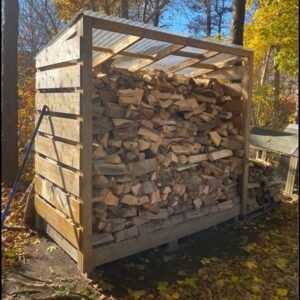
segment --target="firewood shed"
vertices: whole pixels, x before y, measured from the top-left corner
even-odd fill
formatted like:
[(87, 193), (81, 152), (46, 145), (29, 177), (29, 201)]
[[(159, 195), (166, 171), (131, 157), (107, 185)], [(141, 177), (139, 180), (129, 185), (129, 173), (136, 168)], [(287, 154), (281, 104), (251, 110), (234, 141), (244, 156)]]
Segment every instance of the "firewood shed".
[(250, 104), (251, 100), (253, 53), (241, 47), (193, 37), (177, 35), (150, 25), (88, 11), (80, 11), (36, 57), (36, 109), (39, 114), (44, 104), (51, 110), (43, 120), (35, 143), (35, 206), (37, 223), (75, 260), (83, 273), (90, 274), (97, 266), (164, 244), (173, 242), (183, 237), (244, 214), (247, 200)]

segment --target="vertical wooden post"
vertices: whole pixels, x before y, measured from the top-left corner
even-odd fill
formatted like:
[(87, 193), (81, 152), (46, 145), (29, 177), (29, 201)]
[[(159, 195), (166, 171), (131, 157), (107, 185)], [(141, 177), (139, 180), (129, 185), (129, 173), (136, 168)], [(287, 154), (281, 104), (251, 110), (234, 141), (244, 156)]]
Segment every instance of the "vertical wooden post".
[(248, 58), (247, 69), (243, 76), (242, 83), (243, 113), (243, 120), (244, 144), (244, 164), (243, 171), (242, 194), (242, 200), (241, 213), (243, 217), (247, 211), (248, 193), (248, 183), (249, 161), (249, 149), (250, 127), (251, 106), (252, 96), (252, 86), (253, 74), (252, 76), (253, 68), (253, 53), (251, 53)]
[(296, 157), (291, 156), (290, 159), (288, 172), (286, 182), (284, 193), (285, 196), (289, 197), (293, 194), (293, 190), (295, 182), (296, 173), (298, 161), (298, 158)]
[(81, 69), (82, 117), (81, 140), (83, 146), (82, 157), (82, 175), (81, 190), (82, 200), (81, 223), (82, 231), (80, 247), (78, 254), (78, 267), (82, 273), (88, 276), (92, 274), (94, 267), (92, 256), (92, 187), (92, 108), (92, 91), (93, 87), (92, 78), (92, 23), (90, 18), (86, 18), (83, 16), (81, 20), (78, 21), (78, 33), (81, 39), (80, 43), (81, 59)]

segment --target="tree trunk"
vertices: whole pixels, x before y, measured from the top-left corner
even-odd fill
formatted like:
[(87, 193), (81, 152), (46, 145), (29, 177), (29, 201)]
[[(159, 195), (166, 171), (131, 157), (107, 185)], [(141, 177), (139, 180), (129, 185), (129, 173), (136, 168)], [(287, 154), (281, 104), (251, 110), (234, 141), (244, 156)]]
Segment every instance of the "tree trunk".
[(207, 18), (206, 19), (206, 37), (210, 37), (211, 35), (211, 0), (207, 0), (206, 3)]
[(2, 42), (2, 83), (1, 87), (2, 93), (1, 101), (2, 111), (2, 152), (1, 156), (2, 170), (2, 182), (11, 185), (17, 173), (18, 165), (18, 145), (17, 130), (18, 110), (17, 87), (17, 50), (18, 28), (18, 13), (19, 11), (18, 0), (6, 0), (3, 7), (4, 15)]
[(121, 4), (120, 7), (121, 8), (120, 11), (121, 9), (120, 16), (122, 18), (126, 18), (127, 20), (129, 15), (128, 8), (128, 0), (119, 0), (121, 1), (120, 4)]
[(245, 8), (246, 0), (234, 0), (233, 3), (233, 8), (231, 24), (231, 29), (232, 43), (235, 44), (239, 45), (243, 45), (243, 34), (245, 15)]
[(275, 111), (274, 118), (274, 128), (277, 129), (279, 128), (279, 106), (280, 88), (280, 72), (276, 64), (274, 64), (274, 113)]

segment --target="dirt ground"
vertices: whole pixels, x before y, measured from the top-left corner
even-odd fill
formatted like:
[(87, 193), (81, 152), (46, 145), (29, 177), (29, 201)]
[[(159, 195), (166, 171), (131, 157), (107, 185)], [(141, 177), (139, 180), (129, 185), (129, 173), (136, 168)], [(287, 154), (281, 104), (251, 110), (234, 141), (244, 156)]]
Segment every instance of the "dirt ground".
[[(92, 282), (82, 277), (73, 260), (51, 240), (44, 236), (38, 236), (34, 241), (23, 247), (23, 259), (11, 267), (2, 268), (2, 299), (155, 299), (276, 299), (298, 299), (297, 283), (298, 279), (298, 246), (297, 240), (298, 234), (298, 203), (281, 205), (272, 212), (252, 220), (237, 223), (231, 222), (224, 223), (212, 228), (185, 238), (179, 241), (179, 248), (171, 250), (165, 246), (150, 250), (97, 268), (97, 278)], [(265, 246), (278, 251), (274, 255), (279, 254), (273, 271), (272, 262), (268, 262), (275, 278), (293, 273), (287, 280), (281, 280), (277, 285), (260, 282), (260, 289), (257, 288), (258, 284), (242, 277), (247, 274), (255, 279), (260, 275), (253, 275), (254, 271), (259, 273), (260, 252), (256, 253), (254, 248), (260, 244), (261, 235), (265, 236), (272, 233), (275, 245), (269, 244)], [(286, 257), (286, 250), (280, 239), (288, 237), (290, 242), (289, 249), (293, 252), (293, 256)], [(214, 282), (207, 282), (205, 272), (211, 273)], [(228, 280), (229, 276), (237, 281), (231, 289)], [(220, 275), (225, 269), (233, 271), (220, 279)], [(205, 282), (210, 293), (204, 293), (201, 285)], [(243, 272), (239, 272), (241, 268), (240, 262), (247, 266)], [(220, 281), (223, 292), (216, 286)], [(281, 262), (281, 271), (275, 266)], [(262, 289), (263, 284), (267, 284), (267, 288)], [(232, 292), (229, 297), (227, 289)], [(252, 252), (244, 250), (248, 247)], [(264, 294), (269, 287), (269, 293)]]

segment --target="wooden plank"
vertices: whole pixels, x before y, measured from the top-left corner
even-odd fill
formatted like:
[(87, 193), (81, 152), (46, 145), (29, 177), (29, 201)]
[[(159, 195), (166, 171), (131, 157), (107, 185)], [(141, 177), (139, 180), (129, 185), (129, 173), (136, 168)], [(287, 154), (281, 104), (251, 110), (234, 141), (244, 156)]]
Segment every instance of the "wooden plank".
[(81, 205), (80, 201), (69, 195), (49, 181), (38, 176), (35, 176), (35, 192), (48, 202), (53, 206), (63, 213), (68, 217), (75, 223), (80, 224), (80, 219)]
[(221, 52), (239, 56), (243, 56), (248, 57), (252, 53), (248, 50), (242, 48), (225, 45), (193, 38), (181, 36), (165, 32), (160, 31), (156, 29), (142, 27), (137, 23), (135, 25), (124, 23), (120, 23), (117, 21), (109, 19), (96, 18), (89, 16), (84, 16), (84, 18), (88, 18), (92, 20), (92, 27), (115, 32), (139, 36), (144, 38), (151, 39), (159, 41), (163, 41), (175, 44), (180, 44), (184, 45), (208, 50)]
[(35, 158), (35, 169), (36, 173), (51, 181), (60, 187), (78, 197), (80, 197), (80, 187), (81, 179), (79, 174), (62, 167), (58, 166), (55, 162), (48, 160), (36, 155)]
[(243, 107), (243, 102), (240, 100), (228, 100), (230, 101), (225, 101), (222, 105), (223, 110), (228, 112), (232, 112), (234, 114), (238, 114), (242, 113)]
[(206, 73), (202, 76), (205, 78), (214, 78), (220, 80), (235, 80), (242, 79), (245, 69), (244, 68), (239, 66), (240, 67), (225, 67), (221, 69), (216, 70), (211, 72)]
[(96, 67), (105, 61), (120, 53), (123, 49), (124, 50), (132, 45), (141, 39), (140, 37), (130, 35), (121, 40), (118, 44), (113, 47), (112, 52), (113, 53), (109, 53), (107, 52), (99, 55), (94, 59), (92, 65), (94, 69)]
[(63, 113), (79, 115), (81, 114), (81, 94), (77, 92), (73, 92), (75, 93), (37, 93), (35, 99), (36, 110), (42, 110), (43, 106), (43, 105), (47, 105), (51, 113), (52, 112), (59, 113)]
[(92, 25), (90, 19), (82, 18), (78, 23), (78, 32), (82, 40), (82, 51), (81, 55), (82, 59), (81, 63), (82, 67), (82, 99), (84, 99), (82, 106), (83, 123), (82, 126), (82, 144), (84, 145), (82, 155), (82, 167), (83, 179), (81, 188), (82, 190), (82, 209), (81, 220), (82, 236), (81, 245), (78, 254), (78, 267), (82, 273), (89, 275), (93, 272), (92, 241), (92, 181), (92, 134), (93, 129), (92, 124), (92, 97), (93, 89), (92, 50)]
[(42, 154), (60, 163), (62, 163), (72, 167), (80, 171), (81, 165), (81, 147), (72, 145), (49, 138), (38, 135), (35, 141), (35, 152)]
[[(79, 120), (69, 119), (59, 117), (49, 116), (44, 116), (39, 129), (39, 132), (41, 132), (54, 136), (71, 140), (76, 142), (80, 142), (80, 131), (81, 123)], [(36, 117), (37, 121), (38, 117)]]
[(76, 60), (80, 58), (80, 41), (79, 37), (75, 37), (73, 38), (59, 43), (55, 43), (53, 46), (45, 47), (36, 57), (36, 68), (39, 68), (56, 64), (64, 62)]
[(153, 55), (152, 58), (155, 60), (146, 60), (146, 59), (141, 62), (141, 61), (136, 64), (131, 66), (130, 69), (132, 71), (136, 71), (140, 69), (146, 69), (151, 68), (151, 64), (158, 61), (163, 58), (184, 47), (183, 45), (179, 45), (175, 44), (165, 48), (161, 51)]
[(100, 247), (93, 248), (93, 259), (95, 266), (100, 265), (146, 250), (184, 237), (203, 230), (236, 217), (240, 214), (240, 205), (238, 204), (229, 209), (221, 211), (183, 223), (147, 234), (128, 240)]
[(56, 230), (66, 239), (74, 246), (78, 249), (80, 244), (80, 240), (81, 232), (80, 228), (76, 226), (70, 221), (60, 212), (48, 204), (37, 195), (35, 195), (34, 203), (36, 212), (40, 216)]
[(295, 181), (297, 169), (298, 162), (298, 158), (296, 157), (291, 156), (290, 159), (288, 172), (286, 182), (284, 193), (285, 196), (290, 197), (292, 196), (294, 188)]
[(77, 261), (77, 249), (72, 246), (65, 238), (54, 229), (51, 225), (47, 224), (46, 223), (46, 228), (45, 230), (48, 235), (67, 253), (76, 263)]
[(179, 45), (175, 44), (173, 45), (172, 45), (163, 49), (163, 50), (152, 56), (154, 58), (153, 62), (152, 60), (145, 60), (142, 62), (140, 62), (135, 65), (133, 65), (130, 67), (131, 71), (136, 71), (140, 69), (144, 70), (148, 70), (147, 71), (151, 69), (151, 64), (158, 61), (163, 58), (184, 47), (184, 45)]
[(36, 74), (36, 89), (42, 89), (63, 88), (79, 88), (81, 85), (80, 75), (81, 71), (80, 65), (75, 65), (73, 66), (69, 66), (43, 71), (38, 71)]
[(242, 210), (241, 212), (243, 216), (247, 213), (248, 193), (248, 188), (249, 166), (249, 149), (250, 127), (250, 119), (252, 96), (253, 72), (253, 52), (248, 59), (247, 66), (247, 71), (244, 72), (244, 76), (242, 80), (242, 84), (243, 88), (242, 90), (243, 110), (243, 125), (244, 147), (243, 169), (242, 188)]
[(167, 72), (177, 72), (188, 67), (191, 67), (199, 63), (201, 63), (201, 61), (205, 60), (208, 58), (215, 56), (219, 54), (219, 52), (213, 51), (207, 51), (203, 53), (200, 59), (191, 58), (186, 60), (179, 64), (174, 65), (165, 70)]
[(232, 84), (223, 85), (224, 90), (225, 94), (226, 95), (231, 96), (238, 97), (242, 96), (243, 90), (243, 88), (241, 84), (239, 83), (230, 83)]

